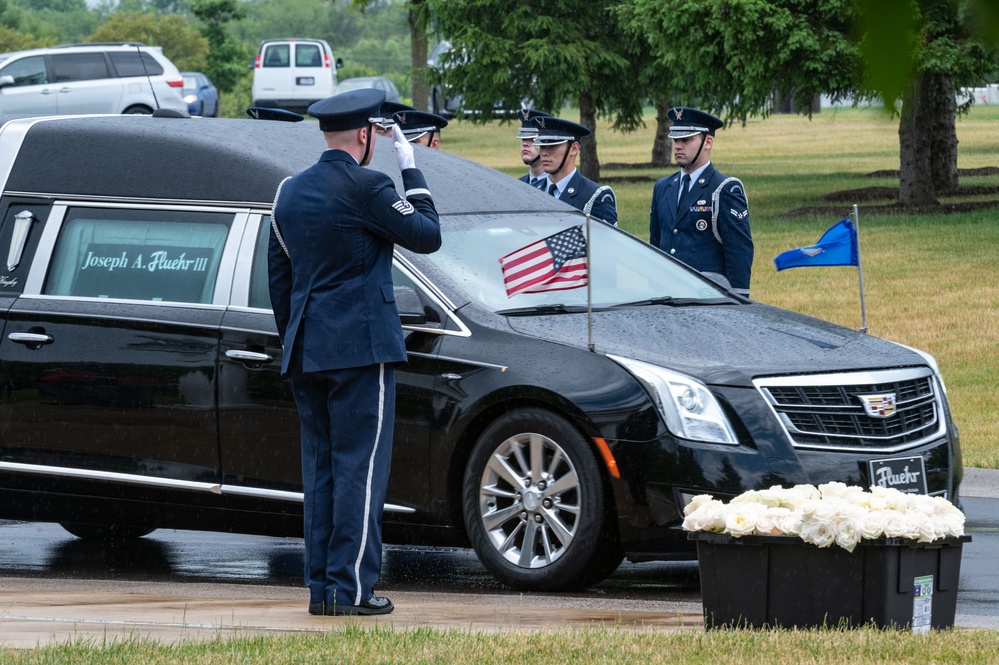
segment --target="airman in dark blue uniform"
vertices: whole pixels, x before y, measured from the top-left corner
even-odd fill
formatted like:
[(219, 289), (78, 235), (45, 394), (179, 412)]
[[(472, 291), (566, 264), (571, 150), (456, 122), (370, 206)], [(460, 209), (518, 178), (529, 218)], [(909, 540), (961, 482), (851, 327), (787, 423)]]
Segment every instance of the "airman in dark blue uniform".
[(395, 398), (394, 365), (408, 359), (394, 296), (391, 268), (394, 244), (419, 253), (433, 253), (442, 244), (438, 216), (423, 174), (415, 168), (412, 147), (395, 127), (395, 145), (406, 196), (400, 196), (388, 174), (366, 169), (376, 142), (374, 128), (385, 93), (371, 89), (348, 92), (313, 104), (308, 113), (317, 118), (329, 148), (314, 166), (280, 183), (274, 202), (268, 259), (271, 297), (277, 326), (284, 348), (282, 372), (289, 375), (301, 422), (306, 582), (310, 593), (310, 614), (384, 614), (394, 609), (389, 599), (373, 594), (381, 569), (381, 520), (391, 457)]
[(393, 119), (400, 127), (407, 140), (411, 143), (439, 150), (441, 130), (448, 125), (448, 120), (441, 116), (427, 112), (412, 110), (404, 110), (394, 114)]
[(521, 122), (517, 135), (521, 145), (521, 158), (525, 165), (529, 167), (529, 173), (518, 179), (545, 191), (548, 181), (541, 162), (539, 147), (533, 142), (538, 133), (538, 129), (531, 120), (536, 117), (551, 117), (550, 115), (533, 109), (520, 109), (517, 114)]
[(728, 177), (714, 169), (709, 160), (715, 132), (725, 123), (709, 114), (691, 108), (675, 107), (667, 112), (672, 124), (669, 135), (673, 142), (674, 158), (682, 170), (655, 183), (650, 213), (650, 243), (731, 288), (734, 292), (748, 297), (754, 249), (749, 222), (748, 202), (743, 184), (736, 178)]
[(579, 173), (574, 164), (579, 151), (580, 138), (590, 135), (591, 131), (586, 126), (549, 116), (532, 118), (531, 122), (539, 130), (533, 142), (539, 147), (542, 164), (548, 178), (547, 191), (557, 198), (595, 217), (611, 224), (617, 225), (616, 199), (613, 190), (608, 186), (601, 186)]

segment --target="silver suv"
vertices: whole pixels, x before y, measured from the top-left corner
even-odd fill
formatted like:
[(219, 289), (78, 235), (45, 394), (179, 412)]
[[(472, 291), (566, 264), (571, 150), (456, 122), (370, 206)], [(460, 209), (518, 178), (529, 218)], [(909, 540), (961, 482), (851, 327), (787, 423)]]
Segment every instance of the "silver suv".
[(183, 81), (179, 70), (162, 52), (161, 48), (130, 42), (66, 45), (0, 54), (0, 115), (58, 115), (131, 113), (148, 114), (160, 107), (187, 113), (187, 105), (182, 98)]

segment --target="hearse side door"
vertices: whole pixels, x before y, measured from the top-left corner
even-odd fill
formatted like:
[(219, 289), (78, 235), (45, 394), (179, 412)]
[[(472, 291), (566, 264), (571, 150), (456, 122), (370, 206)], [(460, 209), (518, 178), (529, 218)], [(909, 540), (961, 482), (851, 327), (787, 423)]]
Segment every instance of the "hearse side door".
[[(159, 207), (105, 203), (56, 202), (40, 224), (35, 254), (18, 299), (10, 306), (0, 348), (3, 388), (0, 404), (0, 465), (26, 475), (71, 478), (77, 483), (109, 483), (136, 488), (137, 495), (151, 498), (156, 487), (216, 493), (219, 476), (218, 445), (215, 406), (218, 336), (236, 249), (247, 217), (245, 211), (216, 208)], [(25, 265), (15, 268), (19, 286)], [(8, 207), (7, 217), (19, 207)]]
[[(270, 218), (262, 214), (257, 222), (248, 223), (232, 290), (232, 302), (223, 320), (219, 376), (219, 413), (223, 491), (295, 502), (301, 502), (300, 423), (287, 378), (280, 376), (282, 352), (270, 304), (266, 260)], [(392, 461), (385, 516), (385, 521), (419, 519), (415, 514), (427, 508), (431, 502), (428, 441), (432, 419), (434, 382), (441, 369), (435, 353), (439, 343), (440, 313), (432, 312), (423, 324), (403, 326), (410, 361), (396, 370), (397, 402)], [(409, 277), (396, 267), (394, 274), (397, 294), (406, 290), (408, 302), (419, 298)]]

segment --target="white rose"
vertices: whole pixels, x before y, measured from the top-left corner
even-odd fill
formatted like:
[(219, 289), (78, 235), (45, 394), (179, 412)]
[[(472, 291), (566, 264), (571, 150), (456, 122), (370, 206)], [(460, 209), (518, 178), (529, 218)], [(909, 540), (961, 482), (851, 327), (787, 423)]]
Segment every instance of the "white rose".
[(886, 513), (885, 509), (870, 511), (863, 515), (858, 524), (858, 529), (863, 539), (875, 540), (884, 537), (885, 533)]
[(708, 494), (703, 494), (693, 497), (683, 510), (685, 516), (689, 515), (707, 502), (716, 501), (712, 495)]
[(885, 513), (885, 520), (884, 533), (887, 538), (905, 538), (914, 539), (916, 536), (916, 527), (912, 517), (898, 510), (889, 509)]
[(913, 532), (913, 536), (909, 536), (920, 542), (932, 542), (942, 535), (934, 521), (929, 515), (918, 511), (914, 511), (906, 514), (912, 522), (914, 527)]
[(846, 550), (852, 552), (861, 539), (861, 534), (856, 521), (849, 519), (840, 522), (837, 528), (837, 534), (835, 540), (836, 544)]
[(964, 535), (965, 516), (964, 513), (941, 497), (941, 501), (946, 505), (939, 506), (935, 518), (945, 536), (956, 537)]
[(808, 484), (798, 484), (791, 488), (791, 491), (795, 493), (803, 496), (807, 499), (820, 499), (821, 495), (818, 489), (814, 485)]
[(725, 523), (724, 514), (725, 507), (720, 500), (712, 500), (703, 502), (699, 507), (686, 516), (683, 522), (683, 529), (689, 531), (723, 532)]
[(749, 490), (733, 498), (729, 503), (733, 504), (754, 503), (758, 501), (758, 496), (759, 492), (756, 490)]
[(819, 547), (828, 547), (836, 542), (836, 526), (832, 522), (820, 521), (811, 521), (807, 522), (803, 521), (800, 536), (805, 542), (813, 544)]
[(784, 490), (779, 487), (773, 487), (766, 490), (760, 490), (757, 494), (757, 501), (762, 504), (768, 507), (777, 507), (782, 506)]
[(757, 518), (756, 533), (760, 535), (790, 535), (783, 532), (780, 526), (782, 520), (791, 514), (791, 510), (779, 506), (768, 508)]
[(741, 503), (739, 504), (730, 504), (725, 515), (725, 532), (737, 537), (752, 535), (756, 530), (757, 521), (760, 515), (765, 511), (765, 507), (761, 504), (755, 503)]
[(903, 510), (907, 504), (907, 495), (896, 489), (892, 488), (873, 486), (871, 492), (874, 496), (883, 498), (886, 502), (887, 509), (898, 510)]
[(800, 511), (795, 510), (791, 510), (786, 516), (778, 516), (776, 523), (778, 528), (784, 535), (793, 536), (800, 536), (802, 521), (802, 515)]

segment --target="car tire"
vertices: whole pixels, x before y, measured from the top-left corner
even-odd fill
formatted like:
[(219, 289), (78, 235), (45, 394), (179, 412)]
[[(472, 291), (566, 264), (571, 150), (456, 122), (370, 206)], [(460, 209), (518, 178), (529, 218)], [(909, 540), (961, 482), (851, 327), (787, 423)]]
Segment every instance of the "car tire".
[(566, 419), (546, 410), (530, 408), (510, 411), (491, 423), (478, 439), (465, 470), (463, 488), (464, 519), (469, 539), (484, 566), (501, 582), (518, 590), (545, 591), (582, 589), (603, 580), (623, 559), (611, 510), (612, 501), (609, 488), (601, 472), (594, 449)]
[(197, 115), (201, 117), (204, 117), (204, 101), (200, 102)]
[(153, 532), (156, 527), (130, 526), (103, 524), (61, 523), (62, 527), (71, 534), (84, 540), (96, 542), (115, 543), (141, 538)]
[(140, 105), (134, 105), (127, 108), (123, 111), (123, 114), (139, 114), (150, 115), (154, 112), (152, 109), (146, 106)]
[(431, 112), (437, 115), (441, 115), (442, 111), (440, 95), (440, 90), (436, 87), (432, 88), (431, 103)]

